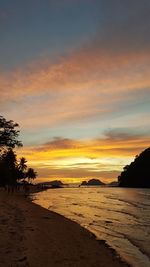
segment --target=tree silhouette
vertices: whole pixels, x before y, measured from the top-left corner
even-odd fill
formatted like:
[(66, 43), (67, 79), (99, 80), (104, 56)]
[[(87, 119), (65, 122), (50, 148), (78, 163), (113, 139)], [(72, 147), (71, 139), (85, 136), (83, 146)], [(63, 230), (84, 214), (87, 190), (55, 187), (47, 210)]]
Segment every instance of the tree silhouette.
[(31, 181), (29, 180), (35, 179), (37, 177), (37, 173), (35, 172), (33, 168), (29, 168), (26, 173), (26, 179), (27, 177), (29, 182)]
[(20, 159), (20, 160), (18, 164), (18, 168), (20, 175), (20, 179), (25, 179), (26, 177), (26, 172), (25, 172), (27, 168), (27, 164), (26, 166), (27, 160), (23, 157), (21, 158)]
[(22, 146), (22, 143), (18, 139), (20, 131), (15, 129), (20, 125), (11, 120), (7, 121), (4, 117), (0, 116), (0, 186), (11, 185), (15, 185), (19, 181), (23, 179), (24, 181), (27, 177), (29, 181), (36, 178), (37, 174), (34, 170), (34, 169), (30, 168), (27, 170), (27, 161), (23, 156), (18, 163), (16, 154), (13, 149), (16, 147)]
[(15, 152), (10, 148), (11, 149), (5, 150), (0, 159), (0, 182), (2, 185), (7, 184), (15, 184), (17, 180), (18, 176), (17, 160)]
[(17, 146), (22, 146), (21, 140), (20, 142), (18, 139), (18, 138), (20, 131), (15, 129), (20, 126), (12, 120), (7, 121), (3, 116), (0, 116), (0, 149), (7, 147), (12, 148), (13, 148)]
[(21, 158), (20, 159), (18, 166), (19, 170), (23, 171), (24, 172), (27, 168), (27, 164), (26, 166), (27, 160), (23, 157)]
[(30, 182), (37, 177), (37, 173), (33, 170), (35, 169), (29, 168), (27, 170), (27, 161), (23, 156), (18, 163), (16, 153), (12, 150), (14, 149), (9, 148), (9, 149), (4, 151), (2, 155), (0, 157), (0, 185), (4, 186), (5, 184), (13, 185), (17, 184), (20, 181), (24, 181), (24, 183), (27, 178), (28, 180), (28, 182)]

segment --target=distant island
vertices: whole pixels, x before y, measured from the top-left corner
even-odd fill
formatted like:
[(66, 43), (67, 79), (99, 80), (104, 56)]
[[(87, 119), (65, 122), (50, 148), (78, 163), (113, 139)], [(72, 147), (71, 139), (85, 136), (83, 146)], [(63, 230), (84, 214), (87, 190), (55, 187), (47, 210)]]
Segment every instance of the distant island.
[(109, 183), (108, 186), (111, 187), (117, 187), (118, 185), (118, 181), (113, 181)]
[(119, 177), (118, 175), (118, 186), (123, 187), (127, 187), (146, 188), (150, 188), (150, 147), (145, 150), (139, 155), (135, 157), (134, 161), (129, 165), (126, 165), (123, 170), (123, 171)]
[(64, 184), (59, 180), (55, 180), (51, 181), (39, 183), (39, 185), (41, 185), (53, 188), (59, 188), (63, 187)]
[(91, 179), (88, 181), (83, 181), (81, 184), (81, 186), (91, 186), (95, 185), (96, 186), (105, 185), (103, 182), (98, 179), (93, 179), (95, 178)]

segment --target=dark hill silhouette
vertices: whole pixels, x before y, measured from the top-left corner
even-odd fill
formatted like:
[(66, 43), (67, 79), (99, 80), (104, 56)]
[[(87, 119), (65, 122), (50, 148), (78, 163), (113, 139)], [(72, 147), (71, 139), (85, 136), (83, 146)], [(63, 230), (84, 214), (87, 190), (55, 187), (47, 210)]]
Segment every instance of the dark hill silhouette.
[(113, 187), (117, 187), (118, 185), (118, 181), (113, 181), (109, 183), (108, 186)]
[(146, 188), (150, 188), (150, 147), (145, 150), (139, 155), (135, 157), (135, 160), (129, 165), (125, 166), (123, 171), (119, 177), (118, 178), (119, 186), (122, 187), (129, 187)]
[(86, 186), (97, 185), (103, 185), (105, 184), (98, 179), (91, 179), (87, 182), (88, 181), (83, 181), (81, 184), (81, 186), (85, 186), (86, 184)]
[(52, 180), (54, 181), (50, 181), (39, 183), (39, 185), (49, 186), (53, 188), (61, 188), (64, 184), (59, 180)]

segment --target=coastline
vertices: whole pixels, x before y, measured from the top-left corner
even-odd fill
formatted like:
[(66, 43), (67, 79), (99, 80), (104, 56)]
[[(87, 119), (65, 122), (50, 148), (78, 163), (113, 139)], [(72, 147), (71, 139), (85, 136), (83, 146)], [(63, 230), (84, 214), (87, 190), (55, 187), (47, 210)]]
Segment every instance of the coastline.
[(63, 267), (67, 266), (86, 267), (99, 267), (104, 266), (119, 267), (130, 266), (122, 261), (113, 249), (106, 245), (105, 241), (97, 240), (93, 234), (75, 222), (68, 219), (61, 215), (43, 208), (40, 206), (32, 202), (27, 198), (25, 198), (21, 195), (9, 195), (0, 189), (0, 247), (2, 248), (0, 251), (0, 266), (7, 267), (52, 267), (59, 266)]

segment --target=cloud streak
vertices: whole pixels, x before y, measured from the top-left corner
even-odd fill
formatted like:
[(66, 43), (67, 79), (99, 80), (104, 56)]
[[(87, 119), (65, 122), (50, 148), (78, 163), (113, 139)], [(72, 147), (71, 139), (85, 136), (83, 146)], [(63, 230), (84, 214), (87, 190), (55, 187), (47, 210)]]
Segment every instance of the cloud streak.
[[(43, 7), (43, 11), (39, 7), (39, 1), (32, 19), (32, 8), (34, 11), (34, 1), (32, 1), (29, 24), (35, 17), (35, 22), (41, 27), (41, 35), (50, 41), (48, 37), (43, 33), (51, 26), (50, 22), (56, 23), (56, 27), (50, 27), (54, 43), (62, 40), (61, 47), (58, 45), (56, 52), (52, 44), (48, 52), (44, 51), (46, 45), (41, 42), (35, 43), (34, 37), (39, 35), (34, 24), (30, 31), (20, 31), (19, 27), (11, 33), (24, 33), (30, 36), (27, 43), (32, 49), (24, 55), (17, 54), (16, 62), (23, 62), (16, 68), (7, 71), (1, 70), (0, 75), (0, 113), (9, 119), (15, 119), (21, 126), (26, 146), (22, 151), (32, 164), (39, 168), (41, 175), (47, 175), (50, 170), (53, 176), (62, 172), (63, 175), (74, 177), (97, 173), (100, 166), (102, 173), (108, 164), (109, 172), (117, 170), (134, 156), (149, 145), (149, 134), (150, 126), (149, 122), (150, 76), (150, 38), (149, 34), (150, 24), (150, 0), (121, 0), (92, 0), (84, 1), (63, 1), (52, 1)], [(24, 22), (21, 17), (19, 5), (15, 4), (14, 21), (13, 27), (20, 22), (22, 27)], [(69, 45), (68, 33), (73, 38), (78, 37), (75, 45)], [(77, 25), (83, 23), (82, 27), (76, 32), (76, 14), (81, 15)], [(41, 55), (49, 54), (49, 56), (40, 56), (34, 60), (32, 59), (37, 52), (41, 50)], [(24, 18), (31, 0), (21, 8), (21, 12), (25, 9)], [(57, 35), (61, 29), (66, 34), (61, 38)], [(9, 49), (14, 52), (13, 47), (14, 43), (10, 41)], [(81, 8), (85, 6), (85, 13), (82, 17)], [(17, 39), (14, 47), (21, 47)], [(46, 12), (46, 25), (43, 19), (44, 12)], [(0, 19), (4, 20), (4, 14), (0, 12)], [(52, 136), (66, 136), (65, 138), (57, 137), (52, 140)], [(87, 21), (92, 29), (87, 30)], [(10, 27), (11, 16), (6, 27)], [(65, 29), (67, 24), (74, 28)], [(55, 18), (55, 14), (60, 16), (60, 20)], [(54, 54), (60, 49), (57, 58)], [(28, 64), (24, 65), (25, 60), (29, 59)], [(85, 32), (86, 38), (80, 38)], [(73, 20), (69, 14), (72, 10)], [(11, 66), (15, 65), (14, 62), (9, 62)], [(33, 29), (36, 35), (31, 35)], [(141, 131), (142, 126), (146, 131)], [(60, 28), (59, 22), (63, 22)], [(115, 157), (115, 162), (111, 163)], [(36, 142), (37, 147), (33, 146)], [(105, 162), (102, 162), (103, 157)]]
[(72, 178), (95, 177), (99, 177), (108, 178), (108, 180), (114, 179), (118, 177), (112, 176), (113, 172), (118, 174), (122, 170), (123, 166), (127, 164), (132, 161), (135, 155), (136, 155), (149, 146), (150, 139), (148, 135), (144, 133), (135, 133), (129, 134), (126, 128), (125, 131), (118, 129), (112, 129), (105, 133), (104, 137), (102, 138), (87, 140), (76, 140), (65, 138), (57, 137), (46, 143), (37, 147), (26, 147), (18, 153), (25, 156), (29, 159), (29, 163), (38, 170), (40, 178), (44, 173), (44, 177), (58, 178), (67, 177)]
[[(45, 116), (45, 122), (56, 123), (79, 119), (89, 118), (89, 116), (94, 116), (111, 112), (116, 108), (116, 104), (121, 101), (127, 101), (134, 91), (142, 91), (145, 87), (145, 93), (149, 95), (150, 77), (150, 56), (147, 52), (129, 54), (115, 55), (110, 54), (106, 51), (102, 51), (101, 48), (96, 51), (94, 46), (84, 50), (78, 51), (54, 64), (46, 63), (44, 65), (40, 62), (26, 69), (0, 75), (0, 93), (1, 111), (10, 110), (11, 113), (14, 103), (20, 110), (23, 104), (25, 110), (30, 108), (30, 121), (27, 116), (22, 116), (25, 120), (25, 126), (31, 124), (36, 126), (41, 123), (40, 117)], [(39, 120), (35, 120), (38, 112)], [(48, 112), (44, 112), (44, 107)], [(18, 114), (16, 118), (20, 119)]]

